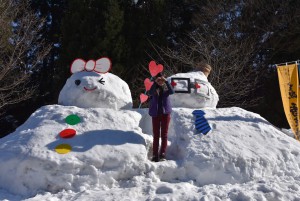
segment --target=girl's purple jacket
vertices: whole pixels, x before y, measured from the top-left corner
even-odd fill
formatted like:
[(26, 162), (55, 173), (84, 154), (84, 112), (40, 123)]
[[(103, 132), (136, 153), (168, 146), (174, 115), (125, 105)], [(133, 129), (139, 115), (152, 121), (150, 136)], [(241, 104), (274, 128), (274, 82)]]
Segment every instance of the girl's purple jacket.
[[(154, 83), (150, 89), (149, 92), (150, 99), (149, 110), (149, 115), (153, 117), (157, 116), (158, 114), (158, 97), (159, 97), (156, 91), (157, 85), (157, 84), (155, 81)], [(165, 82), (168, 89), (169, 90), (164, 91), (162, 97), (163, 95), (162, 104), (163, 114), (170, 114), (172, 110), (171, 104), (169, 99), (169, 95), (174, 94), (174, 91), (169, 83), (167, 81)]]

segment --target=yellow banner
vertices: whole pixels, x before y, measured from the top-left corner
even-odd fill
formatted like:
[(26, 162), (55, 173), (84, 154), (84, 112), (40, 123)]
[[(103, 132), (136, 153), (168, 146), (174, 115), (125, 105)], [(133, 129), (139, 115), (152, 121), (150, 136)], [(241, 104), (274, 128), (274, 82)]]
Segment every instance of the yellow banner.
[(298, 98), (300, 94), (299, 92), (298, 71), (297, 64), (289, 64), (291, 65), (282, 66), (278, 66), (277, 69), (278, 75), (281, 94), (284, 109), (286, 117), (291, 128), (294, 133), (296, 139), (300, 141), (299, 134), (299, 113), (298, 111), (300, 98)]

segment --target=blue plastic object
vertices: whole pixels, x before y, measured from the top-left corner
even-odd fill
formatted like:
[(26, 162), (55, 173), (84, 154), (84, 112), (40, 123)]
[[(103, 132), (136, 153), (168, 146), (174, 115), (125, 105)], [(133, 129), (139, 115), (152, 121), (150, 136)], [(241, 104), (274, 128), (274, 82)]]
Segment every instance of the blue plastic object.
[(206, 113), (201, 110), (194, 110), (192, 114), (196, 116), (195, 123), (195, 127), (197, 131), (199, 131), (205, 135), (211, 130), (211, 128), (204, 116), (205, 114)]
[(199, 116), (204, 116), (205, 112), (201, 110), (195, 110), (191, 113), (194, 115)]

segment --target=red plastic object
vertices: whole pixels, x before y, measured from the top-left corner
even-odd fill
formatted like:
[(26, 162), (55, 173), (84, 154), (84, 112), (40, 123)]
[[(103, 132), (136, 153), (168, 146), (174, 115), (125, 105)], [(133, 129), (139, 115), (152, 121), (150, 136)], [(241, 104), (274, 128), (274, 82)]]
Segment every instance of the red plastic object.
[(75, 136), (76, 134), (76, 130), (72, 129), (64, 129), (64, 130), (59, 133), (61, 134), (59, 134), (61, 138), (71, 138)]

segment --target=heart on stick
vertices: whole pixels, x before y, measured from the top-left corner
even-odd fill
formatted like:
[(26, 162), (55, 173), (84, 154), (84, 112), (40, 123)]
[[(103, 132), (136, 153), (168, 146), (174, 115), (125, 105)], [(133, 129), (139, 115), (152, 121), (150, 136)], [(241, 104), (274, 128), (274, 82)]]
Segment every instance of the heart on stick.
[(144, 81), (144, 83), (146, 91), (149, 91), (153, 84), (153, 82), (150, 82), (152, 81), (148, 78), (147, 77)]
[(140, 94), (140, 102), (143, 103), (144, 103), (146, 100), (147, 102), (148, 96), (144, 94)]
[(157, 74), (163, 71), (163, 65), (159, 64), (157, 65), (155, 61), (151, 61), (149, 64), (149, 70), (152, 77), (156, 76)]

